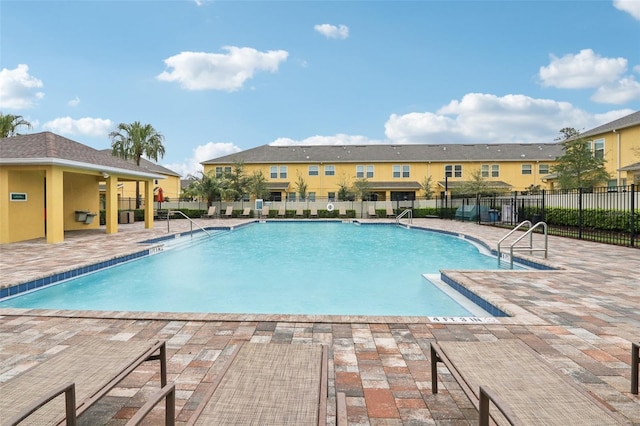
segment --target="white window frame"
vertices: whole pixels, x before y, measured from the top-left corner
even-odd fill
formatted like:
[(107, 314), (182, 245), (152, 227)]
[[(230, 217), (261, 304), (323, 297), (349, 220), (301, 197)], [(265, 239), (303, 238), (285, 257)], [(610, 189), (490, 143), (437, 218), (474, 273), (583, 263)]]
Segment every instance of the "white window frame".
[(325, 165), (324, 170), (325, 177), (326, 176), (335, 176), (335, 166), (333, 165)]
[(541, 175), (545, 175), (550, 173), (550, 165), (548, 164), (539, 164), (538, 167), (538, 174)]
[(597, 139), (592, 142), (593, 150), (593, 155), (595, 158), (604, 159), (605, 151), (605, 139), (603, 138), (599, 138), (601, 139)]
[(309, 165), (308, 168), (308, 176), (319, 176), (319, 166), (317, 165)]
[(286, 166), (281, 166), (279, 167), (280, 173), (279, 177), (282, 179), (286, 179), (288, 175), (288, 167)]
[(525, 164), (521, 164), (521, 174), (524, 175), (532, 175), (533, 173), (533, 165), (529, 163)]
[(270, 178), (273, 179), (277, 179), (278, 177), (278, 166), (270, 166)]

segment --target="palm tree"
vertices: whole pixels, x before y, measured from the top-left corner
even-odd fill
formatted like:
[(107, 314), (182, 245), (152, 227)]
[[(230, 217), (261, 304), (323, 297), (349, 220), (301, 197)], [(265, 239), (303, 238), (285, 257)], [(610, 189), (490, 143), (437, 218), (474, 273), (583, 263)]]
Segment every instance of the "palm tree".
[(4, 114), (0, 113), (0, 137), (4, 138), (19, 135), (16, 130), (20, 126), (25, 126), (30, 129), (32, 124), (25, 120), (22, 116), (18, 115), (8, 114)]
[[(112, 154), (121, 158), (135, 161), (136, 165), (140, 166), (140, 160), (143, 155), (149, 159), (157, 162), (158, 158), (162, 158), (165, 153), (165, 149), (163, 145), (164, 136), (157, 131), (149, 124), (142, 125), (139, 121), (131, 123), (121, 123), (117, 126), (117, 130), (111, 132), (109, 136), (112, 140)], [(139, 181), (136, 181), (136, 208), (140, 208)]]

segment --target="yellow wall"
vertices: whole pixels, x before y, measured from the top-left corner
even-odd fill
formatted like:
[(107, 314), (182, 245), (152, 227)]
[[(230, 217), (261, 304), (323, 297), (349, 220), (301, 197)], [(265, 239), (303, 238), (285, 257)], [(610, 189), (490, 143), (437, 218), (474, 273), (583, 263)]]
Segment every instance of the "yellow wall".
[(611, 179), (617, 181), (616, 185), (631, 184), (634, 180), (624, 172), (619, 172), (618, 169), (640, 161), (640, 126), (636, 126), (627, 128), (588, 137), (587, 140), (594, 142), (599, 139), (604, 139), (605, 143), (605, 149), (606, 170), (611, 174)]
[[(15, 201), (8, 201), (8, 231), (7, 240), (2, 242), (12, 242), (32, 239), (44, 237), (45, 233), (44, 210), (44, 170), (30, 170), (26, 171), (8, 170), (8, 188), (9, 192), (20, 193), (27, 193), (27, 202)], [(9, 200), (8, 195), (4, 200)]]
[[(446, 165), (462, 165), (462, 177), (449, 177), (448, 182), (459, 182), (471, 180), (474, 172), (480, 169), (483, 164), (491, 165), (495, 164), (499, 165), (499, 176), (485, 178), (486, 182), (501, 181), (510, 184), (513, 190), (523, 190), (532, 185), (539, 185), (543, 188), (547, 185), (541, 180), (545, 176), (538, 173), (540, 163), (536, 161), (510, 162), (465, 162), (458, 161), (437, 163), (422, 162), (374, 163), (370, 162), (325, 164), (313, 163), (296, 164), (278, 163), (265, 165), (244, 163), (245, 174), (249, 176), (260, 170), (269, 182), (289, 182), (288, 192), (295, 192), (297, 187), (296, 183), (300, 175), (307, 185), (307, 192), (315, 192), (317, 198), (325, 198), (329, 192), (338, 192), (338, 183), (346, 180), (350, 187), (356, 180), (356, 165), (374, 165), (374, 177), (366, 179), (375, 187), (375, 182), (414, 182), (423, 183), (426, 177), (431, 176), (432, 189), (436, 197), (442, 189), (436, 183), (444, 180)], [(406, 178), (393, 178), (393, 165), (410, 165), (410, 176)], [(270, 166), (287, 166), (287, 178), (270, 179)], [(204, 168), (204, 173), (215, 172), (217, 167), (233, 167), (233, 164), (223, 165), (210, 165), (206, 164)], [(325, 169), (326, 165), (333, 165), (335, 169), (335, 176), (325, 176)], [(318, 165), (318, 176), (309, 176), (309, 165)], [(522, 174), (522, 164), (531, 164), (531, 175)], [(423, 197), (425, 193), (421, 190), (417, 190), (416, 197)], [(551, 166), (553, 162), (549, 161), (541, 163)], [(385, 199), (389, 199), (390, 191), (387, 190)]]
[(99, 216), (96, 216), (91, 224), (76, 221), (75, 211), (88, 211), (95, 214), (99, 212), (99, 180), (98, 176), (80, 174), (69, 172), (65, 172), (63, 185), (64, 189), (64, 195), (58, 193), (57, 196), (63, 196), (64, 214), (64, 230), (93, 229), (99, 228)]

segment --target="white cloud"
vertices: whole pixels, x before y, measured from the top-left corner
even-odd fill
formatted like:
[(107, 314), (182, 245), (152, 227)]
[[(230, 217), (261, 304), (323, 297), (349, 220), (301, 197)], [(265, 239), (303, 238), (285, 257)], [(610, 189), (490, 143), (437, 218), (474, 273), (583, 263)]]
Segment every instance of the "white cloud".
[(640, 1), (636, 0), (614, 0), (613, 3), (614, 7), (624, 12), (628, 13), (637, 20), (640, 20)]
[(156, 76), (160, 81), (177, 82), (184, 88), (190, 90), (220, 90), (232, 92), (240, 89), (247, 80), (252, 78), (257, 71), (277, 72), (280, 64), (288, 58), (288, 52), (281, 50), (272, 50), (263, 53), (252, 48), (227, 46), (222, 48), (227, 54), (200, 52), (183, 52), (163, 60), (169, 69)]
[(551, 55), (551, 62), (548, 66), (540, 68), (539, 75), (543, 86), (574, 89), (583, 88), (594, 88), (615, 82), (627, 69), (627, 60), (624, 58), (604, 58), (598, 55), (592, 49), (583, 49), (577, 54), (567, 54), (561, 58)]
[(29, 74), (29, 67), (24, 64), (20, 64), (14, 69), (3, 68), (0, 72), (0, 108), (15, 109), (25, 109), (33, 107), (38, 101), (44, 97), (44, 93), (37, 90), (43, 86), (43, 82)]
[(640, 99), (640, 83), (638, 82), (632, 77), (623, 78), (613, 84), (600, 86), (590, 99), (595, 102), (616, 104), (621, 105), (635, 100)]
[(346, 25), (341, 25), (337, 26), (329, 24), (319, 24), (314, 26), (314, 30), (321, 34), (327, 38), (336, 39), (344, 39), (348, 38), (349, 34), (349, 29)]
[(436, 144), (459, 143), (541, 143), (552, 142), (558, 136), (560, 128), (569, 127), (584, 131), (634, 112), (630, 110), (613, 111), (608, 114), (600, 116), (590, 114), (573, 106), (569, 103), (545, 99), (537, 99), (522, 95), (508, 95), (501, 97), (489, 94), (473, 93), (465, 95), (461, 100), (454, 100), (434, 113), (430, 112), (415, 112), (402, 115), (392, 114), (385, 125), (385, 133), (391, 143), (415, 143)]
[(70, 117), (61, 117), (47, 122), (42, 125), (43, 129), (52, 131), (52, 132), (63, 135), (81, 135), (95, 137), (107, 137), (110, 132), (114, 127), (114, 123), (108, 119), (94, 118), (88, 117), (77, 119), (73, 119)]
[(182, 162), (177, 163), (163, 164), (163, 166), (179, 174), (185, 178), (190, 175), (196, 175), (203, 170), (203, 166), (200, 163), (204, 161), (235, 153), (240, 151), (242, 149), (231, 143), (218, 143), (210, 142), (204, 145), (200, 145), (193, 149), (193, 154), (191, 158), (186, 159)]
[(279, 138), (269, 144), (272, 146), (288, 146), (311, 145), (351, 145), (374, 144), (388, 143), (384, 141), (370, 139), (364, 136), (357, 135), (337, 134), (333, 136), (323, 136), (317, 135), (300, 140), (296, 140), (288, 138)]
[(76, 107), (80, 104), (80, 100), (78, 96), (75, 97), (75, 98), (69, 101), (68, 100), (68, 105), (72, 107)]

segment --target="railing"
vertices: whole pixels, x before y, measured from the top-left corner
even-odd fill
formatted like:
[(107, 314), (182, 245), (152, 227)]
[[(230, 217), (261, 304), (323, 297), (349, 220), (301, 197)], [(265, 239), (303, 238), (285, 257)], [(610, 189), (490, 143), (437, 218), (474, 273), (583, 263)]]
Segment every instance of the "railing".
[(400, 225), (400, 221), (403, 217), (408, 216), (409, 222), (411, 225), (412, 221), (412, 210), (410, 209), (406, 209), (396, 217), (396, 225)]
[[(518, 225), (500, 240), (497, 246), (498, 262), (500, 262), (502, 258), (501, 244), (517, 230), (526, 225), (530, 226), (528, 230), (509, 245), (510, 253), (510, 267), (513, 268), (514, 257), (513, 255), (514, 251), (528, 251), (530, 255), (535, 251), (540, 251), (544, 252), (544, 258), (547, 259), (548, 255), (548, 239), (547, 224), (544, 222), (539, 222), (534, 225), (529, 221), (525, 220)], [(533, 248), (533, 231), (538, 227), (543, 227), (544, 243), (544, 248)], [(515, 247), (519, 242), (527, 236), (529, 237), (529, 244), (525, 247)]]
[(185, 214), (181, 211), (177, 210), (171, 210), (167, 211), (167, 231), (170, 232), (170, 219), (171, 215), (175, 213), (179, 214), (188, 220), (189, 220), (190, 224), (190, 233), (193, 234), (193, 226), (194, 224), (209, 236), (213, 236), (209, 232), (199, 225)]

